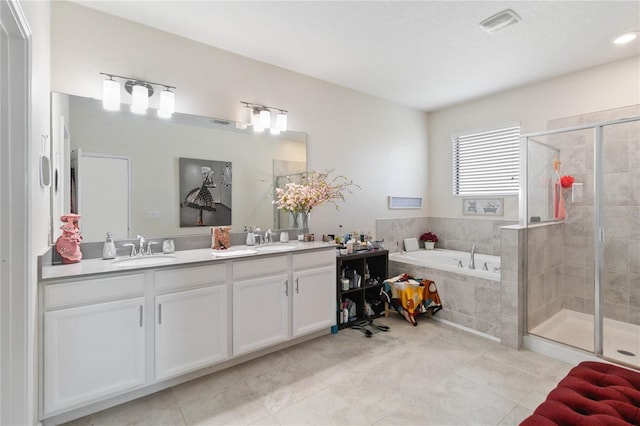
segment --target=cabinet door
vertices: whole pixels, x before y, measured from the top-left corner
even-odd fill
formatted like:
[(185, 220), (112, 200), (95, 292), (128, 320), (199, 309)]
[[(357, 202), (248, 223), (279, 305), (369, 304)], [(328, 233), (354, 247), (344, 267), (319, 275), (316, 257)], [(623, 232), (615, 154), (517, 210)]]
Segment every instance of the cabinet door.
[(50, 414), (58, 411), (92, 402), (145, 385), (145, 334), (143, 321), (144, 297), (130, 299), (52, 311), (44, 313), (44, 397), (45, 413)]
[(248, 280), (235, 281), (233, 285), (233, 354), (237, 355), (253, 351), (287, 340), (288, 336), (288, 302), (289, 285), (286, 273), (278, 275)]
[(293, 317), (292, 321), (294, 337), (333, 326), (336, 322), (336, 298), (335, 267), (326, 267), (316, 269), (294, 272), (293, 277)]
[(155, 300), (155, 364), (156, 380), (162, 380), (204, 367), (228, 359), (227, 332), (227, 297), (226, 284), (202, 288), (157, 296)]

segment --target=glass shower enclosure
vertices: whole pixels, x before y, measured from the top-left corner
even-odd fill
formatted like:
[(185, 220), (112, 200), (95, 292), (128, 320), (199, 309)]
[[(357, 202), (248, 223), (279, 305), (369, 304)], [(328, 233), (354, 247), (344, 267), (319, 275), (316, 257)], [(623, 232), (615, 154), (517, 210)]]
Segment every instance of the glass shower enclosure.
[(640, 368), (640, 105), (617, 111), (624, 116), (633, 111), (631, 118), (601, 120), (612, 115), (611, 111), (570, 118), (575, 123), (591, 122), (595, 124), (579, 124), (523, 136), (520, 223), (525, 228), (526, 266), (526, 327), (528, 334), (558, 342), (618, 363)]

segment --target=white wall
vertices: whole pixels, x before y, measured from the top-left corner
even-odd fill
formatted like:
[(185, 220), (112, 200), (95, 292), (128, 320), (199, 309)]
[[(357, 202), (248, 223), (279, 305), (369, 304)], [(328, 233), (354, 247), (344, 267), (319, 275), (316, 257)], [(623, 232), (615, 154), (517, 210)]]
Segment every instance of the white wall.
[(347, 230), (375, 231), (375, 219), (424, 216), (429, 214), (428, 202), (422, 210), (387, 210), (387, 195), (427, 196), (428, 178), (427, 117), (424, 113), (230, 53), (73, 4), (65, 2), (52, 2), (52, 90), (87, 97), (101, 98), (101, 71), (176, 85), (176, 109), (180, 112), (236, 120), (241, 100), (281, 107), (289, 111), (289, 128), (308, 133), (308, 160), (310, 170), (332, 170), (353, 180), (363, 188), (347, 196), (347, 202), (337, 211), (330, 205), (322, 206), (311, 214), (311, 230), (317, 234), (333, 233), (340, 223)]
[[(429, 134), (430, 156), (439, 160), (431, 162), (429, 181), (429, 192), (431, 196), (431, 217), (462, 217), (462, 198), (452, 196), (452, 151), (450, 137), (452, 133), (499, 125), (512, 122), (521, 122), (522, 134), (545, 130), (548, 120), (631, 105), (640, 103), (640, 57), (635, 57), (571, 74), (448, 108), (431, 113), (429, 119)], [(518, 220), (518, 201), (516, 196), (505, 197), (505, 220)], [(491, 217), (483, 217), (487, 219), (496, 219)]]

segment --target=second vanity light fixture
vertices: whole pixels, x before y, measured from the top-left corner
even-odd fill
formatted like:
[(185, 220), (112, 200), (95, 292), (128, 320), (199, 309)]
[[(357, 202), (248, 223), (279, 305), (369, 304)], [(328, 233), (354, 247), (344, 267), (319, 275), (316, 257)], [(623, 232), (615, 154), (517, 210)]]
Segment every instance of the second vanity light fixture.
[(287, 111), (281, 108), (273, 107), (241, 101), (242, 106), (239, 120), (236, 126), (241, 129), (245, 129), (249, 126), (253, 127), (254, 132), (259, 133), (269, 129), (271, 134), (275, 135), (288, 130)]
[(124, 87), (127, 92), (132, 95), (131, 112), (138, 114), (145, 114), (149, 106), (149, 99), (154, 93), (154, 85), (163, 88), (160, 92), (160, 106), (158, 110), (158, 116), (162, 118), (170, 118), (175, 111), (175, 91), (176, 87), (160, 83), (155, 83), (128, 77), (121, 76), (113, 74), (99, 73), (107, 77), (103, 82), (103, 106), (106, 110), (113, 111), (119, 111), (121, 102), (121, 89), (120, 84), (117, 80), (124, 80)]

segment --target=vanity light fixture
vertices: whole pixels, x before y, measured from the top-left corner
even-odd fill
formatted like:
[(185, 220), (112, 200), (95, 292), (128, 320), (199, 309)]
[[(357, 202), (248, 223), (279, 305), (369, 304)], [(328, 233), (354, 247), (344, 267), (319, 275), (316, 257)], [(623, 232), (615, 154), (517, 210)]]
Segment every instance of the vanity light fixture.
[(280, 132), (287, 131), (287, 111), (280, 108), (268, 106), (241, 101), (242, 107), (240, 112), (239, 121), (235, 126), (240, 129), (245, 129), (249, 126), (253, 126), (254, 132), (263, 132), (265, 129), (269, 129), (270, 133), (277, 136)]
[(160, 99), (158, 112), (158, 116), (162, 118), (170, 118), (175, 111), (175, 91), (175, 87), (160, 83), (156, 83), (113, 74), (99, 73), (107, 77), (103, 83), (103, 107), (108, 110), (113, 111), (119, 110), (121, 101), (120, 96), (120, 85), (116, 79), (123, 80), (125, 89), (132, 97), (131, 111), (137, 114), (145, 114), (149, 106), (149, 98), (155, 94), (154, 86), (158, 86), (164, 89), (160, 93)]

